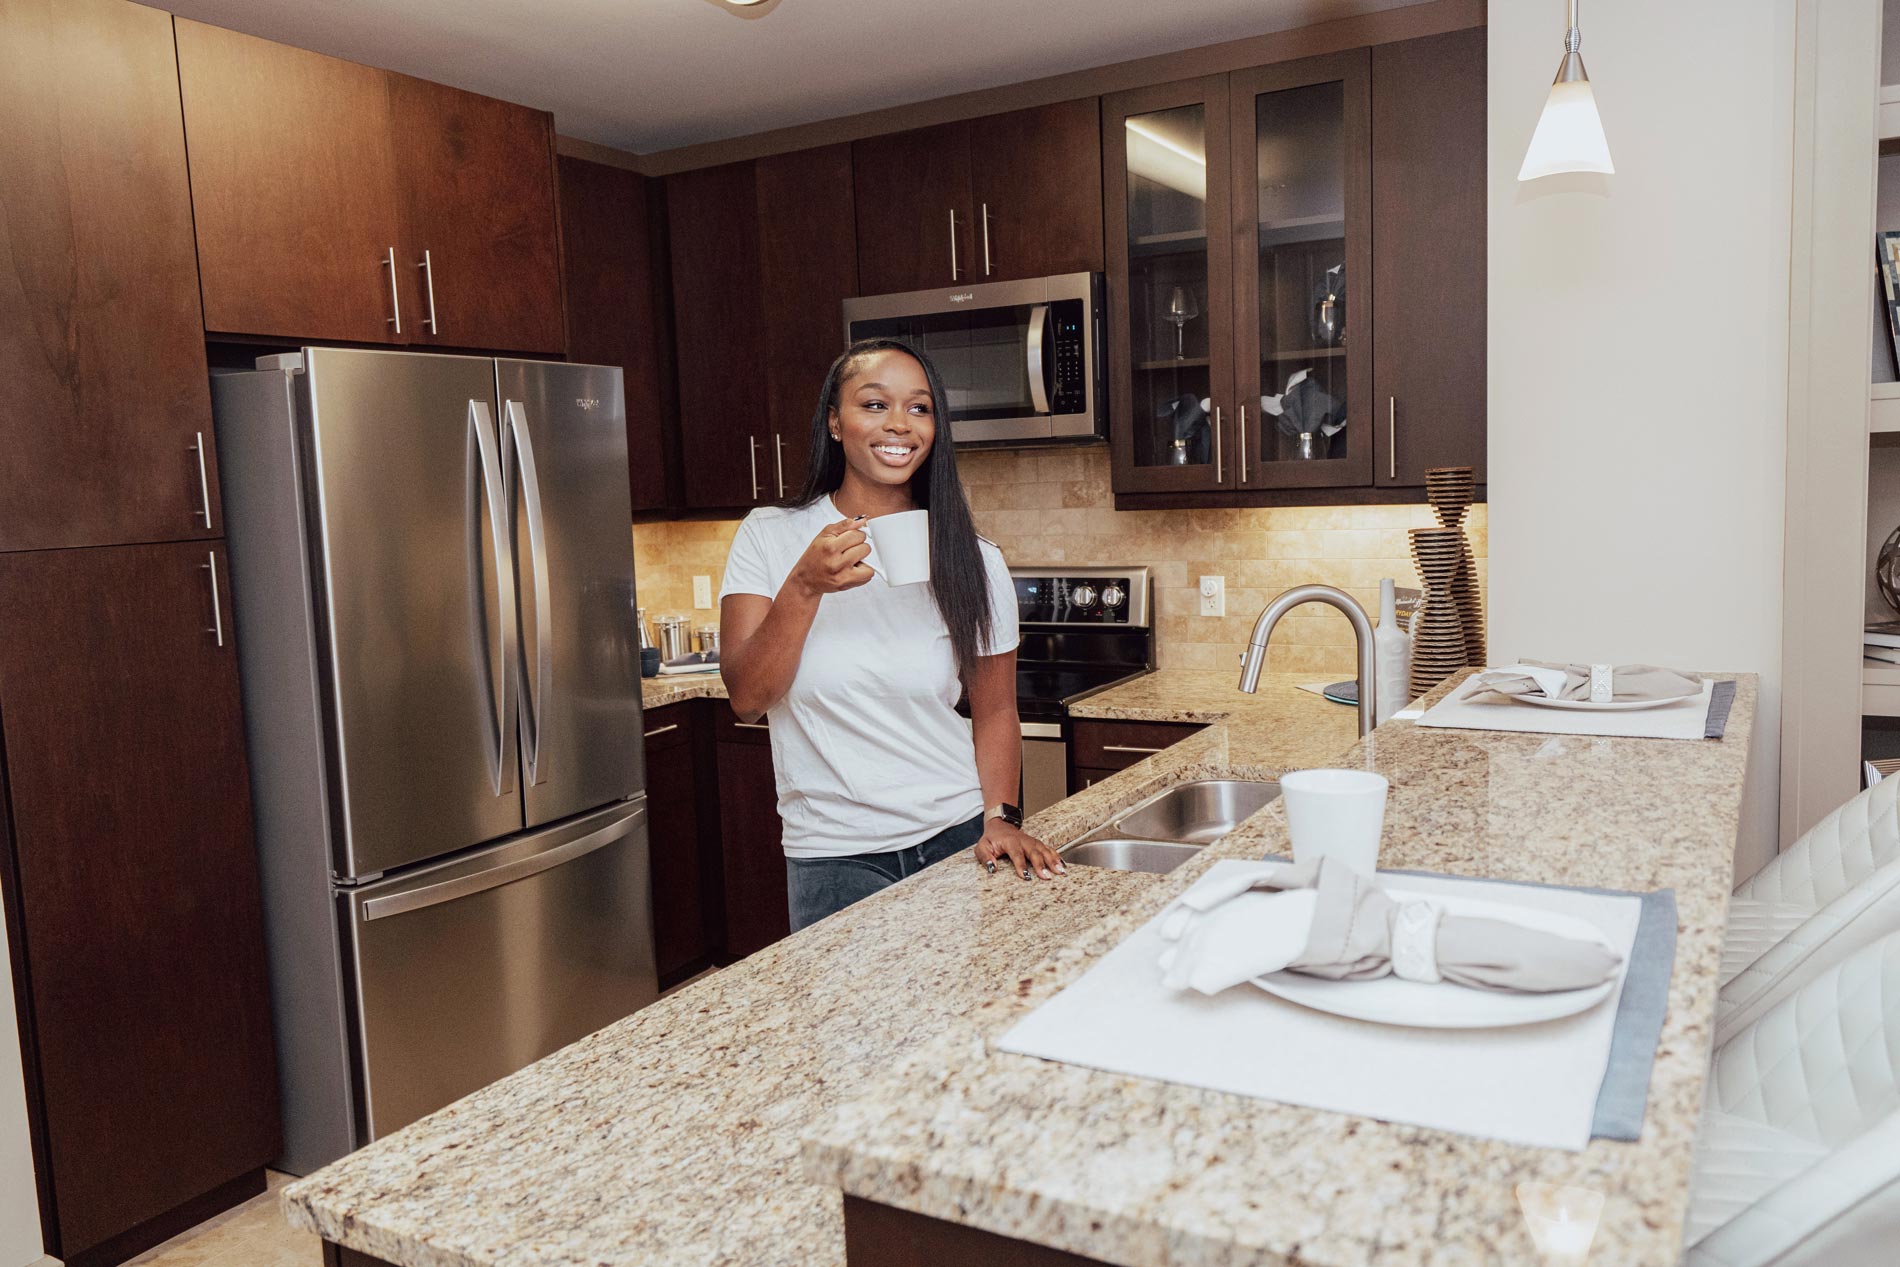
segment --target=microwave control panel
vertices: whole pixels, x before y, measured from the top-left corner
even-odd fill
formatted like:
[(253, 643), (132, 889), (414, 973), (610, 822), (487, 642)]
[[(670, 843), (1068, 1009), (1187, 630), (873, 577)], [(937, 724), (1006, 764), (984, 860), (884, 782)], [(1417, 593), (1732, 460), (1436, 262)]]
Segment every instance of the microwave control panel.
[(1064, 300), (1051, 304), (1048, 325), (1053, 346), (1049, 396), (1051, 412), (1058, 415), (1082, 413), (1088, 408), (1086, 341), (1088, 314), (1082, 300)]

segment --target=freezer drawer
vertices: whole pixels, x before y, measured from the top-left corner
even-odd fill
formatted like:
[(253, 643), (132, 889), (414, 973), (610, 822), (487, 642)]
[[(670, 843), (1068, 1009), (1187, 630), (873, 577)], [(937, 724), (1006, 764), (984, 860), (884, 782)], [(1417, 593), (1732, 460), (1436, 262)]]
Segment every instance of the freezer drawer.
[(351, 944), (360, 1086), (358, 1144), (381, 1137), (638, 1009), (657, 998), (644, 796), (401, 877), (365, 886), (339, 896)]

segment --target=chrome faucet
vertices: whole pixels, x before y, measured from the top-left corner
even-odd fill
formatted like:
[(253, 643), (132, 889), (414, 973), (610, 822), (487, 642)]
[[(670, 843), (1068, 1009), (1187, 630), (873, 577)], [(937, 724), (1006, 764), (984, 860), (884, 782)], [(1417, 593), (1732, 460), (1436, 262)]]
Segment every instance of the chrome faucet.
[(1375, 641), (1370, 617), (1364, 608), (1350, 595), (1334, 587), (1310, 584), (1289, 589), (1277, 597), (1262, 611), (1255, 624), (1247, 647), (1241, 657), (1241, 673), (1238, 689), (1248, 693), (1256, 692), (1272, 630), (1286, 612), (1311, 601), (1332, 606), (1344, 614), (1354, 628), (1357, 655), (1359, 729), (1362, 737), (1370, 733), (1376, 724)]

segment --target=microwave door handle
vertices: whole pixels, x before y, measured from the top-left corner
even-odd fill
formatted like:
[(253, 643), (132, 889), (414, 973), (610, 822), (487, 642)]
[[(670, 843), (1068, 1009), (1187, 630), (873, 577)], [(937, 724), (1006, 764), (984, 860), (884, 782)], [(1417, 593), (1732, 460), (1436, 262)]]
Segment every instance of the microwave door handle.
[(1048, 416), (1051, 411), (1049, 398), (1044, 379), (1044, 344), (1050, 305), (1038, 304), (1031, 310), (1026, 340), (1026, 366), (1033, 408), (1038, 415)]

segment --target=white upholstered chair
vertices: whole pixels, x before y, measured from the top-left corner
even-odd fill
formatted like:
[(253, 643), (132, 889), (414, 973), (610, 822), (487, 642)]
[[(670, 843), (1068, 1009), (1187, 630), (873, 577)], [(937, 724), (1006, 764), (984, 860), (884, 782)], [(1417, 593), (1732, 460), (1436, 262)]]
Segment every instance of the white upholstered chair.
[(1754, 1020), (1716, 1050), (1696, 1149), (1696, 1169), (1685, 1235), (1686, 1267), (1891, 1267), (1900, 1260), (1900, 934), (1893, 934), (1855, 951), (1797, 985), (1782, 981)]
[(1730, 905), (1715, 1037), (1717, 1048), (1761, 1015), (1775, 988), (1784, 981), (1804, 981), (1854, 950), (1900, 928), (1900, 778), (1889, 778), (1851, 798), (1734, 892)]

